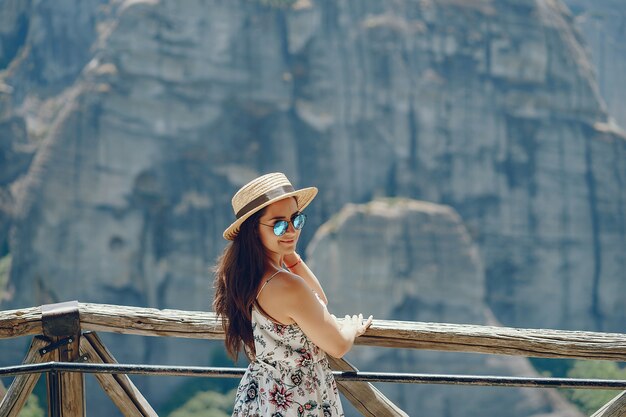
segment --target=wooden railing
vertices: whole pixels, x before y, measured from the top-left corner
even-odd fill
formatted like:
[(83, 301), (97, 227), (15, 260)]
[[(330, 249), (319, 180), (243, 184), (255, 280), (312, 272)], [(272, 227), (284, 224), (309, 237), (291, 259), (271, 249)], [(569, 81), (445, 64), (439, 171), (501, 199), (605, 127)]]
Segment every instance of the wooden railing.
[[(74, 362), (79, 359), (92, 363), (115, 364), (115, 360), (94, 332), (100, 331), (148, 336), (212, 339), (224, 339), (221, 323), (214, 313), (157, 309), (72, 302), (0, 312), (0, 339), (31, 335), (35, 337), (23, 363)], [(367, 332), (356, 340), (357, 345), (510, 355), (537, 357), (626, 361), (626, 335), (614, 333), (512, 328), (503, 327), (380, 320), (375, 320)], [(53, 372), (47, 374), (49, 390), (49, 411), (51, 415), (84, 416), (83, 377), (78, 372)], [(154, 411), (125, 374), (95, 374), (101, 385), (125, 416), (157, 416)], [(406, 414), (369, 383), (361, 381), (338, 380), (339, 388), (364, 416), (406, 416)], [(39, 374), (17, 375), (0, 405), (0, 417), (17, 415), (38, 379)], [(595, 413), (593, 417), (609, 417), (626, 416), (626, 393), (622, 393)], [(341, 360), (331, 360), (331, 366), (336, 370), (355, 370), (350, 364)]]

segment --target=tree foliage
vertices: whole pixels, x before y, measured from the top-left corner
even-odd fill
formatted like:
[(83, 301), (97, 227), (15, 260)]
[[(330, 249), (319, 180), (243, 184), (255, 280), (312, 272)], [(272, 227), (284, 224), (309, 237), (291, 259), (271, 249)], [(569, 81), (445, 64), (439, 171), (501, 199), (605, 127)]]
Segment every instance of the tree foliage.
[(45, 413), (44, 414), (44, 409), (40, 406), (38, 398), (36, 396), (31, 394), (27, 400), (19, 415), (21, 417), (44, 417)]
[[(626, 369), (621, 368), (617, 363), (605, 361), (575, 361), (572, 368), (568, 371), (567, 376), (571, 378), (610, 379), (626, 379)], [(582, 390), (567, 390), (567, 395), (584, 413), (591, 414), (596, 411), (616, 396), (620, 392), (613, 390)]]
[[(541, 374), (547, 377), (562, 377), (588, 379), (613, 379), (626, 380), (626, 370), (623, 365), (615, 362), (605, 361), (579, 360), (568, 360), (541, 358), (530, 358), (532, 364)], [(572, 403), (573, 403), (585, 414), (590, 415), (603, 406), (620, 392), (613, 390), (583, 389), (563, 389), (559, 391)]]
[(168, 417), (229, 417), (232, 412), (236, 390), (236, 388), (224, 394), (214, 391), (198, 392), (181, 407), (173, 411)]
[[(193, 399), (198, 394), (204, 392), (212, 392), (225, 394), (238, 386), (238, 379), (224, 378), (197, 378), (187, 378), (186, 382), (174, 389), (171, 395), (158, 411), (159, 416), (170, 416), (175, 411), (181, 409)], [(242, 361), (235, 364), (228, 356), (224, 348), (223, 341), (211, 341), (210, 356), (208, 363), (212, 366), (227, 367), (237, 366), (244, 367), (248, 365)], [(231, 401), (234, 403), (234, 394)]]

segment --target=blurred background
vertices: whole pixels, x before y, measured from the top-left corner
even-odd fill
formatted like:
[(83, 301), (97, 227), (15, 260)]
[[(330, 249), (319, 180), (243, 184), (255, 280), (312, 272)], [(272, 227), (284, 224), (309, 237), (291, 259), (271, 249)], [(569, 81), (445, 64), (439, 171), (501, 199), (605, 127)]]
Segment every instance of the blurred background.
[[(0, 309), (6, 310), (71, 300), (185, 310), (211, 310), (213, 264), (225, 245), (221, 232), (234, 220), (229, 200), (240, 186), (262, 173), (285, 172), (296, 187), (317, 186), (321, 192), (311, 206), (298, 250), (323, 282), (334, 314), (361, 312), (386, 319), (626, 332), (626, 6), (621, 0), (0, 0)], [(596, 409), (614, 393), (501, 388), (381, 384), (377, 387), (411, 415), (446, 416), (577, 417)], [(626, 379), (623, 364), (547, 360), (392, 349), (357, 348), (347, 357), (362, 371), (610, 377)], [(237, 381), (159, 377), (131, 378), (162, 416), (230, 416)], [(221, 342), (171, 340), (100, 334), (121, 363), (231, 366)], [(121, 415), (89, 375), (87, 411), (94, 417)], [(0, 367), (21, 363), (29, 340), (0, 342)], [(38, 386), (29, 404), (31, 416), (43, 415), (45, 387)], [(344, 399), (347, 417), (357, 415)]]

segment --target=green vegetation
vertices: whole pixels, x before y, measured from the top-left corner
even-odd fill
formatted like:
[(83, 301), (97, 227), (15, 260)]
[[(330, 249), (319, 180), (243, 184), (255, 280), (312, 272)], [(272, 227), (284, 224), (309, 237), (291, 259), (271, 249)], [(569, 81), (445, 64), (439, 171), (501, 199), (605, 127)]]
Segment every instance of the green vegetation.
[(225, 394), (212, 391), (202, 392), (198, 392), (181, 407), (172, 412), (168, 417), (227, 417), (231, 416), (236, 390), (236, 388)]
[(34, 395), (30, 395), (21, 411), (19, 415), (21, 417), (44, 417), (45, 413), (43, 408), (39, 404), (38, 398)]
[[(172, 394), (168, 401), (157, 410), (160, 416), (177, 417), (188, 416), (221, 417), (225, 411), (229, 417), (234, 403), (234, 390), (238, 386), (239, 380), (228, 378), (189, 378), (186, 383), (181, 384)], [(209, 361), (211, 366), (226, 367), (238, 366), (243, 367), (248, 365), (243, 363), (235, 363), (228, 357), (223, 346), (223, 342), (214, 342)]]
[[(563, 360), (531, 358), (531, 362), (542, 375), (549, 377), (562, 377), (588, 379), (626, 379), (626, 369), (618, 363), (606, 361), (599, 361)], [(592, 414), (618, 394), (620, 393), (614, 390), (580, 389), (562, 389), (561, 392), (569, 401), (573, 403), (584, 413), (588, 415)]]
[[(183, 410), (188, 413), (192, 410), (204, 407), (203, 410), (211, 410), (210, 406), (216, 409), (222, 410), (221, 402), (221, 397), (229, 395), (229, 392), (237, 386), (239, 380), (233, 379), (199, 378), (194, 378), (185, 383), (181, 384), (173, 393), (167, 402), (158, 410), (158, 414), (171, 417), (182, 417), (175, 413)], [(228, 406), (231, 411), (234, 403), (234, 394), (228, 397)], [(201, 416), (212, 416), (214, 415), (205, 413)], [(192, 414), (185, 414), (184, 415), (191, 416)], [(213, 394), (206, 396), (203, 394)], [(216, 417), (222, 415), (218, 413)]]
[[(622, 368), (615, 362), (601, 361), (575, 361), (573, 367), (568, 371), (567, 376), (571, 378), (610, 379), (626, 379), (626, 369)], [(594, 390), (566, 390), (567, 397), (573, 402), (585, 413), (589, 415), (596, 411), (617, 395), (620, 391), (610, 390)]]
[[(38, 398), (34, 393), (32, 393), (27, 399), (19, 414), (19, 417), (44, 417), (46, 413), (44, 413), (44, 409), (40, 406)], [(6, 393), (7, 389), (5, 385), (0, 378), (0, 400)]]

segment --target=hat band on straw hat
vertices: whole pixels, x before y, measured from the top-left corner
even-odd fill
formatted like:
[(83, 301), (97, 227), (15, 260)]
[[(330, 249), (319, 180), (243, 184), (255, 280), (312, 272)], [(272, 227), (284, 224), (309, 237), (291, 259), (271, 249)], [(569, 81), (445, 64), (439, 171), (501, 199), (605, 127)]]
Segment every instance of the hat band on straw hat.
[(294, 187), (290, 185), (285, 185), (280, 187), (276, 188), (265, 193), (251, 201), (242, 208), (236, 213), (237, 220), (255, 208), (271, 200), (284, 194), (290, 193), (295, 191)]

